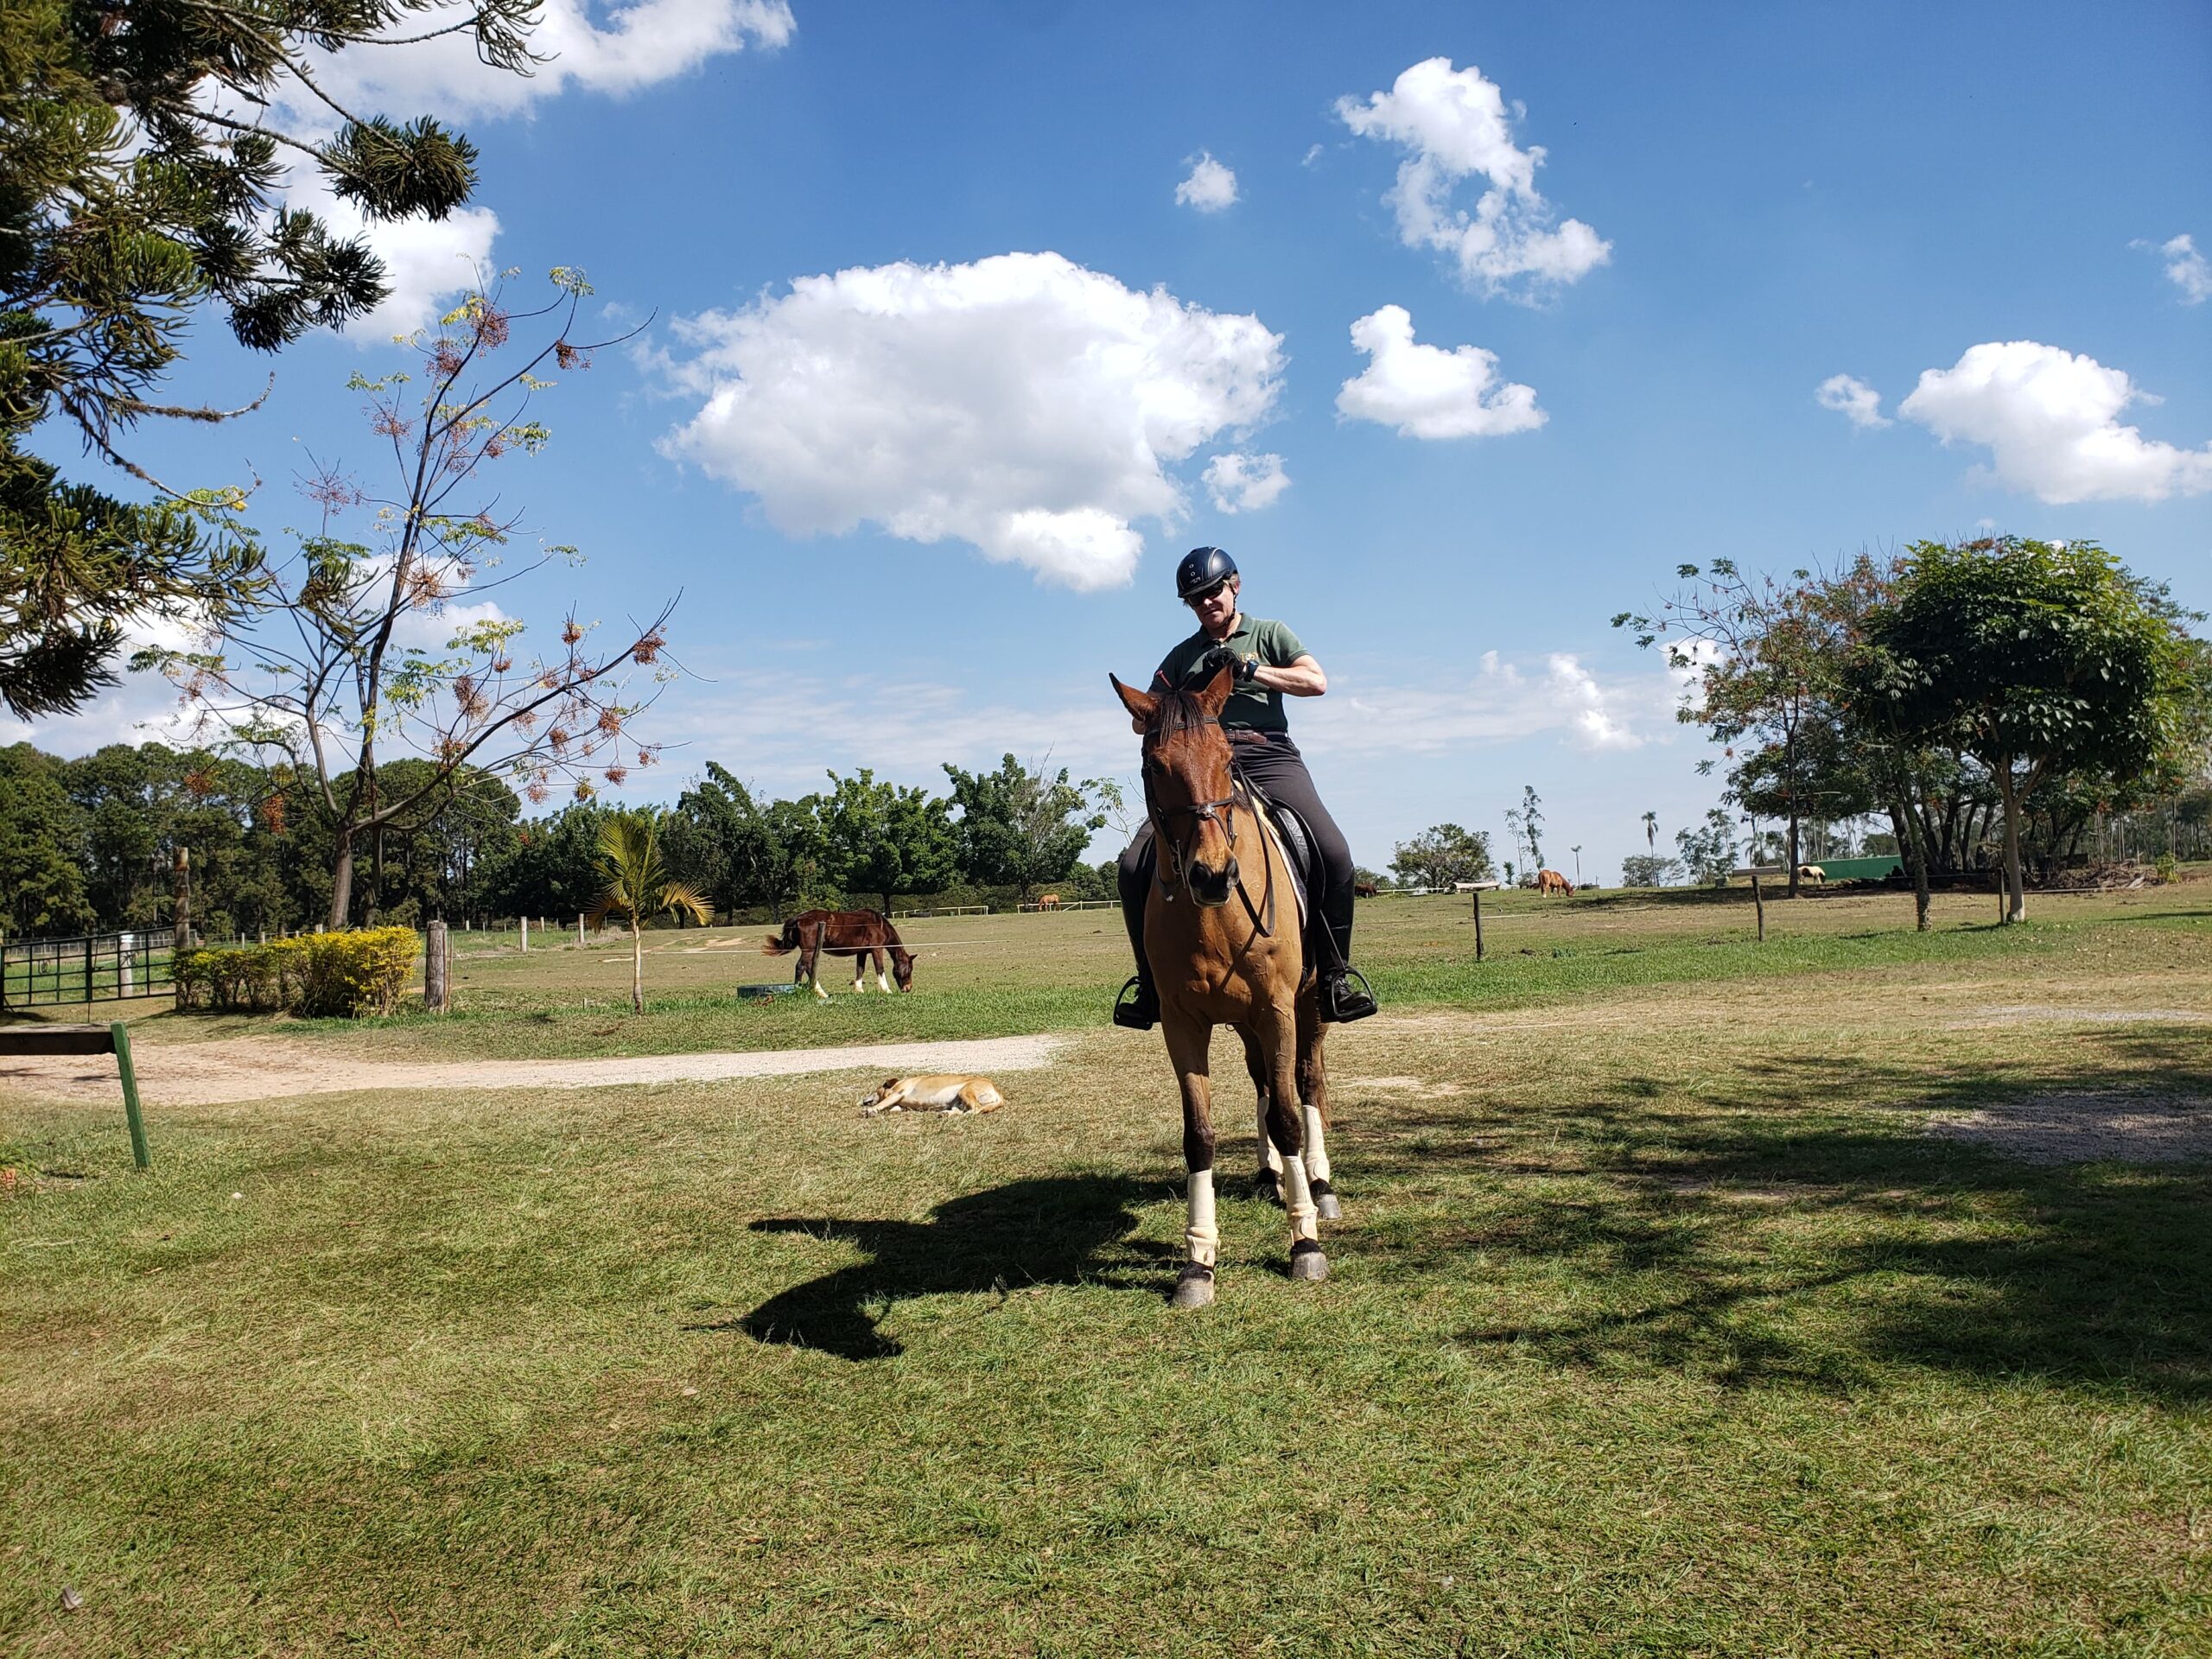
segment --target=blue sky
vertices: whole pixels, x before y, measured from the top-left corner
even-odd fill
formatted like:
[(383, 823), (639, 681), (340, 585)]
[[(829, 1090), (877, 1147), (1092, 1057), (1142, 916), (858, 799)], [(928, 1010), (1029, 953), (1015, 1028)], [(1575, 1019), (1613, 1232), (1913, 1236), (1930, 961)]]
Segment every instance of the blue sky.
[[(508, 611), (550, 626), (568, 601), (610, 621), (682, 590), (671, 643), (689, 669), (649, 718), (680, 749), (625, 794), (665, 798), (710, 758), (779, 793), (816, 787), (828, 766), (941, 785), (936, 764), (1046, 756), (1083, 775), (1133, 772), (1134, 747), (1104, 675), (1141, 676), (1185, 627), (1169, 577), (1185, 547), (1218, 542), (1246, 569), (1248, 609), (1290, 621), (1332, 676), (1329, 697), (1293, 708), (1294, 728), (1362, 863), (1439, 819), (1492, 831), (1527, 783), (1547, 801), (1549, 861), (1610, 882), (1655, 809), (1665, 834), (1701, 815), (1718, 786), (1694, 772), (1707, 747), (1670, 719), (1675, 688), (1607, 620), (1653, 597), (1677, 563), (1723, 556), (1776, 571), (1977, 528), (2100, 540), (2202, 609), (2212, 596), (2212, 15), (2202, 5), (1768, 7), (815, 6), (807, 0), (659, 0), (637, 12), (555, 0), (562, 59), (525, 88), (461, 62), (385, 60), (351, 93), (396, 113), (455, 111), (484, 154), (478, 217), (417, 240), (402, 312), (476, 252), (527, 273), (580, 264), (618, 317), (652, 327), (549, 396), (553, 447), (499, 480), (531, 528), (589, 556), (499, 595)], [(196, 481), (262, 476), (254, 516), (270, 528), (305, 519), (289, 482), (300, 450), (373, 462), (345, 375), (391, 362), (385, 327), (289, 349), (268, 405), (227, 428), (143, 434), (146, 460)], [(75, 750), (161, 713), (160, 689), (135, 685), (82, 719), (0, 732)], [(177, 391), (219, 401), (257, 389), (264, 369), (206, 328)], [(1205, 478), (1219, 455), (1289, 483), (1225, 512)], [(1226, 206), (1177, 200), (1205, 156), (1235, 175)], [(1470, 250), (1459, 219), (1496, 192), (1499, 236)]]

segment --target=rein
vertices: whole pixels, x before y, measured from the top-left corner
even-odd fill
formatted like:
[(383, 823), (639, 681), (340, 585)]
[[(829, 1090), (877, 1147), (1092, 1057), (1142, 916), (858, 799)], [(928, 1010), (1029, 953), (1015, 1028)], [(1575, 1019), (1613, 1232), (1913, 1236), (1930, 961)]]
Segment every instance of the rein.
[[(1158, 861), (1157, 879), (1166, 901), (1173, 902), (1175, 883), (1188, 884), (1185, 871), (1186, 857), (1181, 844), (1169, 833), (1165, 816), (1178, 811), (1191, 814), (1194, 837), (1201, 823), (1214, 822), (1222, 824), (1232, 857), (1236, 845), (1236, 809), (1240, 806), (1259, 819), (1259, 810), (1244, 779), (1236, 773), (1232, 755), (1230, 793), (1224, 798), (1174, 808), (1162, 808), (1155, 798), (1150, 773), (1144, 774), (1148, 818), (1163, 855)], [(1240, 871), (1236, 884), (1237, 893), (1261, 937), (1272, 938), (1276, 916), (1272, 859), (1267, 856), (1265, 826), (1260, 830), (1266, 876), (1262, 908), (1255, 908)], [(1219, 728), (1218, 718), (1207, 718), (1203, 723)]]

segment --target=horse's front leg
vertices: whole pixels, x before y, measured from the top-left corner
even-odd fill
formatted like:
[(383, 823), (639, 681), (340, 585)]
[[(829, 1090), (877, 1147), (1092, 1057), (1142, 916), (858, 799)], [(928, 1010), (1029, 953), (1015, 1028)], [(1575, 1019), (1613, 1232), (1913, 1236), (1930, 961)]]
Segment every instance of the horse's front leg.
[(1296, 1070), (1302, 1116), (1304, 1161), (1319, 1219), (1340, 1220), (1342, 1206), (1332, 1187), (1325, 1138), (1328, 1113), (1323, 1042), (1326, 1028), (1318, 1016), (1318, 988), (1310, 984), (1298, 997), (1296, 1020)]
[(887, 979), (886, 970), (886, 954), (884, 949), (879, 946), (871, 950), (870, 955), (879, 989), (883, 995), (892, 995), (892, 988)]
[(854, 957), (855, 976), (852, 988), (855, 994), (865, 994), (865, 970), (868, 965), (868, 953), (866, 950), (855, 950)]
[(1243, 1033), (1247, 1067), (1256, 1092), (1258, 1166), (1255, 1179), (1254, 1195), (1265, 1202), (1281, 1205), (1282, 1159), (1274, 1147), (1268, 1128), (1270, 1089), (1268, 1064), (1255, 1038), (1249, 1033)]
[(1169, 1057), (1178, 1076), (1184, 1113), (1184, 1151), (1186, 1166), (1186, 1255), (1172, 1297), (1173, 1306), (1195, 1309), (1214, 1301), (1218, 1242), (1213, 1173), (1216, 1135), (1211, 1116), (1209, 1056), (1211, 1026), (1172, 1007), (1163, 1011), (1163, 1028)]
[(1303, 1123), (1298, 1105), (1296, 1018), (1290, 1006), (1259, 1009), (1255, 1014), (1260, 1046), (1269, 1065), (1268, 1134), (1281, 1157), (1284, 1205), (1290, 1222), (1290, 1275), (1296, 1280), (1318, 1281), (1327, 1277), (1326, 1262), (1318, 1241), (1317, 1209), (1310, 1186), (1303, 1146)]

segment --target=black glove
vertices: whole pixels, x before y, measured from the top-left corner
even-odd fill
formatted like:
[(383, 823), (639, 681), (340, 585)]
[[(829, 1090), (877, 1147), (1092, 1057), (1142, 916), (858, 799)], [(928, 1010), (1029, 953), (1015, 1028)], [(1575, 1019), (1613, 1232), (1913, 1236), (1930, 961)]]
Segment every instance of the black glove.
[(1224, 667), (1233, 670), (1236, 685), (1249, 685), (1254, 680), (1258, 665), (1256, 658), (1241, 658), (1225, 645), (1217, 645), (1205, 652), (1195, 665), (1191, 679), (1192, 684), (1201, 685), (1208, 682)]

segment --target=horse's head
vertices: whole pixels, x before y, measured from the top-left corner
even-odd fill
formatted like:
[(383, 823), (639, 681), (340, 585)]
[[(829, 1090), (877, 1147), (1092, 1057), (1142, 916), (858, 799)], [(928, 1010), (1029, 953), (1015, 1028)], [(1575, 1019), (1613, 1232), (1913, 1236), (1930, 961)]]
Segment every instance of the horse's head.
[(1233, 791), (1230, 748), (1220, 725), (1220, 714), (1234, 686), (1233, 673), (1225, 667), (1199, 690), (1169, 690), (1156, 696), (1135, 690), (1109, 676), (1136, 730), (1143, 734), (1142, 775), (1147, 807), (1159, 849), (1163, 879), (1178, 874), (1194, 901), (1207, 907), (1226, 904), (1239, 876), (1230, 814)]
[(893, 979), (901, 992), (911, 992), (914, 958), (912, 953), (901, 946), (894, 944), (888, 947), (888, 954), (891, 960)]

